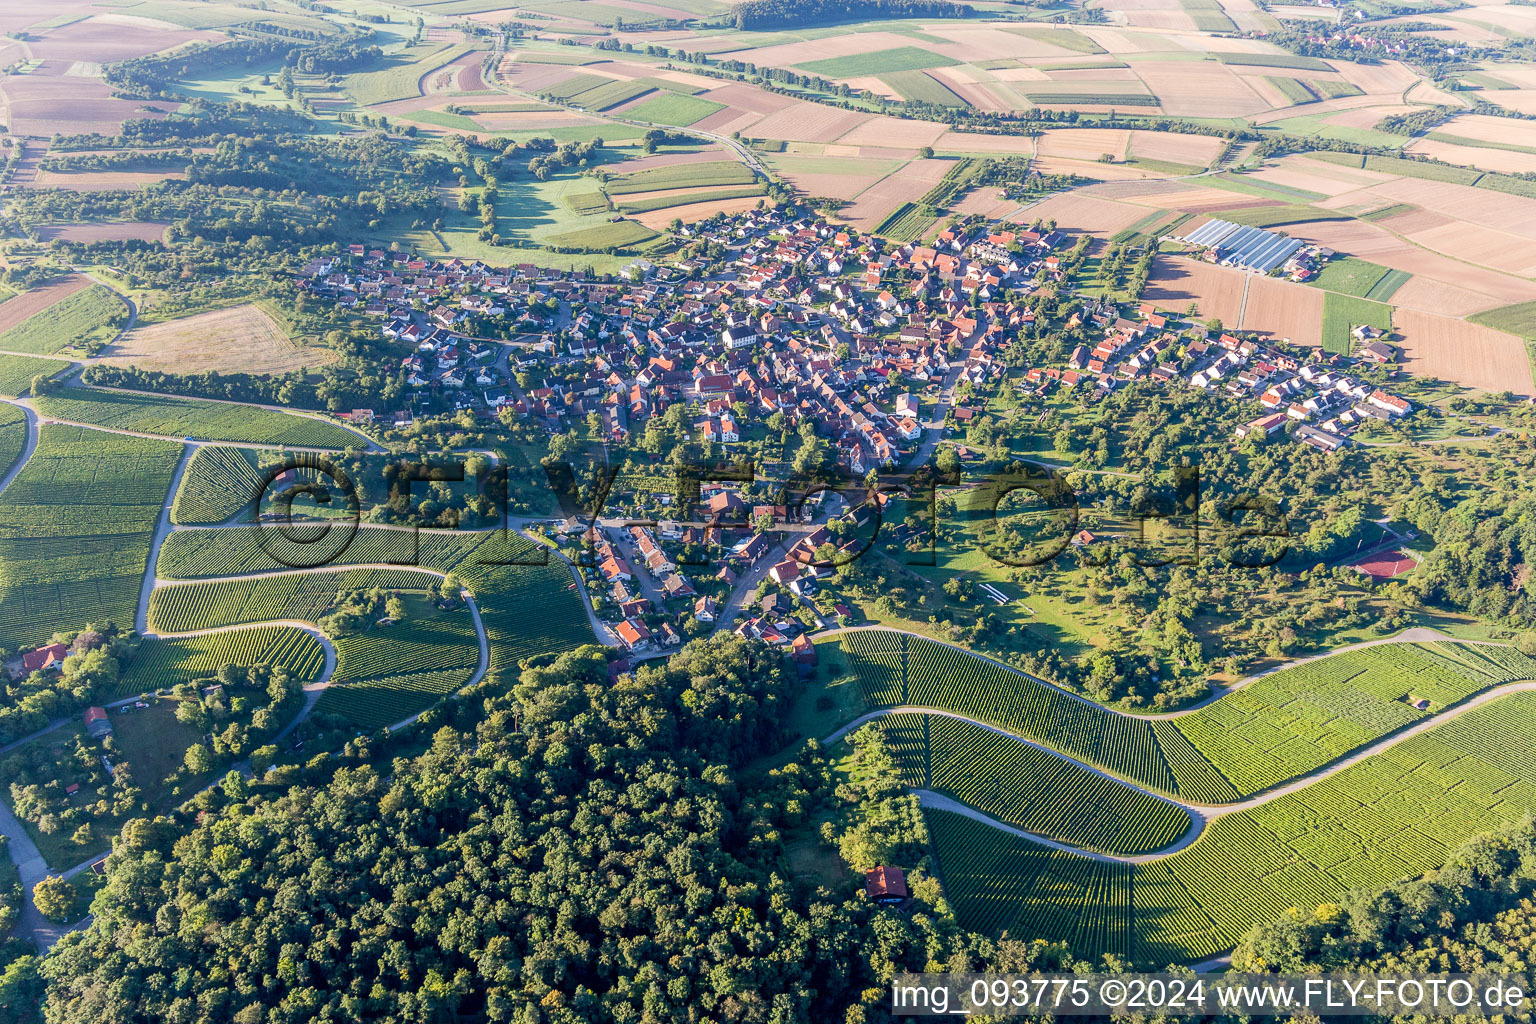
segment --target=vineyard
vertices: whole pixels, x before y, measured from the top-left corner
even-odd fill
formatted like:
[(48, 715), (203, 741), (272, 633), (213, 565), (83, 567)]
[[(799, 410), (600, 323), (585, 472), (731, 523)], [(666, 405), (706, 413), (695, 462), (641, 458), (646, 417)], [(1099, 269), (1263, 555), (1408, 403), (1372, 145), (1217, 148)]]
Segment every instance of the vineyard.
[(905, 783), (914, 788), (936, 790), (996, 818), (1041, 836), (1086, 849), (1117, 854), (1144, 854), (1173, 844), (1193, 826), (1190, 814), (1176, 804), (1122, 784), (1048, 752), (963, 721), (939, 715), (898, 714), (879, 721)]
[(309, 681), (319, 678), (324, 666), (325, 652), (319, 642), (307, 632), (289, 627), (256, 627), (247, 629), (172, 640), (148, 637), (123, 671), (117, 695), (129, 695), (213, 676), (226, 664), (247, 668), (257, 663), (286, 668), (294, 679)]
[(4, 476), (20, 457), (25, 448), (27, 432), (24, 415), (21, 410), (9, 405), (0, 405), (0, 477)]
[(1118, 714), (964, 651), (921, 638), (885, 631), (857, 631), (841, 634), (842, 651), (870, 707), (916, 706), (951, 711), (1000, 727), (1150, 789), (1206, 804), (1230, 803), (1326, 765), (1356, 749), (1501, 683), (1536, 677), (1536, 661), (1510, 648), (1455, 644), (1395, 644), (1346, 652), (1265, 676), (1190, 715), (1154, 721)]
[[(473, 574), (474, 562), (506, 548), (492, 532), (461, 533), (424, 532), (414, 535), (410, 531), (359, 526), (348, 542), (349, 527), (330, 523), (330, 534), (316, 544), (296, 544), (283, 538), (283, 528), (295, 533), (328, 529), (320, 524), (289, 527), (234, 527), (180, 530), (171, 534), (162, 545), (156, 567), (157, 576), (168, 581), (283, 571), (295, 565), (307, 565), (318, 548), (326, 548), (325, 565), (339, 568), (350, 564), (389, 563), (404, 566), (416, 565), (439, 572), (458, 571), (461, 576)], [(418, 589), (432, 583), (424, 576), (417, 580)], [(287, 559), (279, 562), (273, 555)]]
[(211, 446), (199, 448), (188, 465), (172, 505), (171, 520), (176, 525), (210, 525), (224, 522), (251, 508), (267, 482), (257, 469), (257, 452), (247, 449)]
[(173, 437), (193, 437), (204, 440), (303, 446), (336, 449), (363, 446), (359, 436), (325, 421), (245, 405), (163, 395), (150, 395), (90, 388), (68, 388), (35, 398), (34, 405), (41, 416), (122, 430)]
[(129, 316), (123, 302), (104, 286), (91, 285), (52, 304), (0, 335), (0, 350), (48, 355), (70, 348), (92, 350), (110, 341)]
[(70, 364), (61, 360), (19, 355), (0, 355), (0, 396), (15, 398), (28, 393), (35, 377), (40, 375), (51, 377), (68, 369)]
[(393, 675), (330, 687), (322, 693), (315, 709), (316, 715), (336, 715), (347, 719), (369, 730), (400, 721), (432, 705), (465, 685), (471, 673), (463, 668), (440, 671)]
[(407, 674), (452, 668), (473, 669), (478, 661), (478, 643), (469, 612), (462, 608), (447, 612), (437, 609), (427, 599), (406, 598), (407, 618), (386, 627), (374, 627), (363, 633), (345, 635), (336, 640), (339, 663), (335, 678), (339, 683), (397, 674)]
[[(1115, 865), (1043, 849), (1030, 842), (939, 811), (928, 815), (946, 891), (965, 925), (995, 932), (1007, 927), (1015, 937), (1072, 940), (1078, 953), (1118, 952), (1149, 964), (1196, 959), (1233, 946), (1250, 927), (1295, 907), (1317, 906), (1353, 889), (1375, 888), (1438, 866), (1462, 841), (1536, 811), (1536, 757), (1528, 740), (1536, 721), (1536, 694), (1521, 692), (1501, 698), (1289, 795), (1214, 820), (1194, 844), (1176, 854), (1142, 866)], [(1103, 921), (1103, 892), (1117, 892), (1122, 884), (1135, 895), (1122, 919), (1135, 928), (1122, 933)]]
[(35, 453), (0, 499), (0, 646), (11, 650), (45, 640), (52, 632), (110, 619), (124, 626), (131, 626), (155, 524), (182, 451), (177, 444), (114, 435), (72, 426), (43, 425)]
[(279, 620), (315, 622), (331, 608), (338, 591), (358, 591), (379, 587), (387, 590), (418, 591), (434, 581), (418, 572), (391, 570), (357, 569), (318, 573), (299, 573), (242, 580), (178, 584), (158, 588), (152, 594), (149, 611), (149, 628), (155, 632), (176, 633)]

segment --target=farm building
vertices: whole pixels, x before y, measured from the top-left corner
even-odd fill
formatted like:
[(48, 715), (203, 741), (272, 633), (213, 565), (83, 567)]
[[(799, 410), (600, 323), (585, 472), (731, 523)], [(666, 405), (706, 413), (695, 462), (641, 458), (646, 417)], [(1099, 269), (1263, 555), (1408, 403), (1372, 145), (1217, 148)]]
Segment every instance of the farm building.
[(866, 889), (869, 896), (878, 903), (887, 904), (900, 903), (909, 896), (902, 869), (893, 867), (880, 866), (866, 873)]
[(1266, 274), (1283, 264), (1302, 247), (1303, 242), (1264, 229), (1244, 226), (1220, 219), (1211, 219), (1185, 236), (1183, 240), (1189, 244), (1208, 249), (1221, 264)]
[(83, 721), (90, 736), (95, 740), (111, 734), (112, 730), (105, 708), (94, 706), (87, 709), (83, 716)]

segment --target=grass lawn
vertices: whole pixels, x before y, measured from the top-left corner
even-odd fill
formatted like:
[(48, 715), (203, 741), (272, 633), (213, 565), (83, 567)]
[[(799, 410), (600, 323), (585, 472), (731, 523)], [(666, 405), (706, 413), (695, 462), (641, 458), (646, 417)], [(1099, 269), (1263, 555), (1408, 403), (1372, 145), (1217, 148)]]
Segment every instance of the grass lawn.
[(624, 112), (622, 116), (628, 119), (680, 127), (691, 125), (724, 108), (724, 104), (678, 93), (666, 93), (644, 101)]
[(1326, 290), (1351, 296), (1364, 297), (1387, 275), (1389, 268), (1353, 257), (1337, 260), (1331, 260), (1309, 284)]
[(1322, 328), (1322, 346), (1328, 352), (1346, 355), (1350, 353), (1353, 340), (1351, 332), (1354, 327), (1366, 324), (1385, 331), (1390, 331), (1391, 306), (1357, 297), (1330, 292), (1325, 295)]
[(345, 91), (360, 105), (366, 106), (419, 96), (420, 77), (431, 71), (449, 64), (471, 50), (469, 45), (429, 42), (405, 48), (398, 52), (380, 57), (379, 67), (373, 70), (348, 74), (345, 78)]

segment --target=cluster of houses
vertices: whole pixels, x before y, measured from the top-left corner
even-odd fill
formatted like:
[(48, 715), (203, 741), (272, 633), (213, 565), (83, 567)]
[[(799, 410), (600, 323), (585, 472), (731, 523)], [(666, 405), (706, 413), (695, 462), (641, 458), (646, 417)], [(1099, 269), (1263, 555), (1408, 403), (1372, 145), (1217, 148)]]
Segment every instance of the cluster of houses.
[(1270, 436), (1295, 422), (1294, 439), (1329, 452), (1343, 446), (1351, 433), (1368, 420), (1394, 421), (1414, 411), (1412, 403), (1349, 374), (1350, 365), (1389, 365), (1397, 360), (1396, 348), (1380, 339), (1381, 331), (1367, 326), (1355, 327), (1353, 334), (1362, 344), (1352, 360), (1334, 357), (1327, 363), (1308, 362), (1263, 342), (1177, 320), (1146, 302), (1139, 306), (1139, 319), (1124, 318), (1113, 304), (1090, 302), (1073, 315), (1071, 323), (1089, 323), (1103, 330), (1103, 339), (1091, 350), (1082, 344), (1073, 351), (1066, 370), (1036, 367), (1026, 372), (1026, 383), (1039, 395), (1057, 387), (1089, 386), (1107, 391), (1126, 381), (1146, 379), (1211, 391), (1220, 390), (1239, 398), (1254, 399), (1269, 412), (1237, 429), (1239, 439), (1258, 432)]
[[(977, 383), (1004, 375), (1000, 349), (1036, 316), (1024, 305), (1000, 300), (1004, 289), (1027, 293), (1059, 272), (1059, 231), (951, 229), (926, 244), (888, 247), (814, 220), (792, 220), (770, 209), (698, 229), (707, 240), (725, 246), (726, 258), (658, 268), (636, 283), (521, 265), (500, 270), (476, 261), (434, 261), (362, 246), (306, 265), (301, 285), (311, 293), (378, 317), (382, 334), (415, 347), (400, 367), (410, 388), (451, 394), (454, 406), (493, 415), (506, 407), (557, 432), (597, 414), (606, 437), (617, 442), (676, 402), (691, 405), (690, 432), (694, 440), (730, 443), (747, 436), (744, 419), (783, 414), (792, 429), (810, 420), (849, 471), (860, 473), (901, 460), (923, 437), (920, 391), (950, 374), (957, 360)], [(471, 332), (493, 330), (504, 336), (526, 332), (514, 350), (516, 366), (538, 379), (526, 389), (498, 378), (490, 341)], [(356, 410), (352, 417), (373, 419), (372, 410)]]

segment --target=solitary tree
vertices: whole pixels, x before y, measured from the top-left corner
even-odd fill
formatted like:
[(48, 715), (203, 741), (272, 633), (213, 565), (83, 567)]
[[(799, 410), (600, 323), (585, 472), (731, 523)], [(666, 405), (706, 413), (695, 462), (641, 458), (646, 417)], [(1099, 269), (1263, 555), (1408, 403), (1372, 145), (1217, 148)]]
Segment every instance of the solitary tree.
[(77, 896), (75, 888), (71, 882), (60, 876), (49, 875), (35, 885), (33, 891), (34, 903), (40, 913), (52, 921), (61, 923), (67, 921), (74, 906)]

